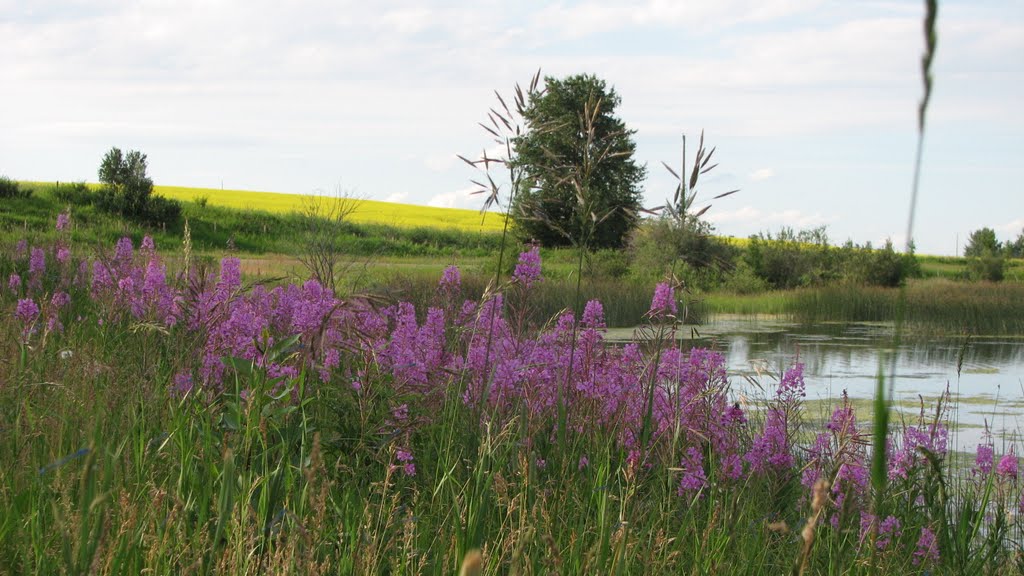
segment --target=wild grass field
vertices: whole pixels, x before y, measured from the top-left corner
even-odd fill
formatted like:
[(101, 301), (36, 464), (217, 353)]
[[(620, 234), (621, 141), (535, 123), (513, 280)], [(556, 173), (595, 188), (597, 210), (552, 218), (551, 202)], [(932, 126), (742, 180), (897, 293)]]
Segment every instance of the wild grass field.
[(73, 241), (74, 220), (65, 213), (51, 217), (52, 237), (15, 240), (0, 253), (0, 463), (0, 573), (451, 574), (468, 558), (480, 573), (544, 574), (1021, 574), (1024, 501), (1016, 445), (983, 443), (967, 464), (949, 451), (949, 398), (945, 397), (872, 439), (868, 416), (843, 399), (829, 408), (805, 405), (802, 367), (796, 359), (779, 374), (765, 376), (763, 397), (741, 396), (717, 351), (677, 349), (681, 295), (667, 282), (645, 287), (642, 338), (626, 345), (604, 341), (606, 304), (591, 299), (582, 310), (537, 323), (529, 313), (546, 281), (540, 251), (527, 249), (482, 297), (469, 296), (458, 267), (445, 267), (419, 305), (371, 297), (338, 297), (313, 280), (261, 285), (242, 276), (240, 260), (228, 254), (216, 265), (195, 257), (187, 243), (161, 246), (148, 236), (100, 248)]

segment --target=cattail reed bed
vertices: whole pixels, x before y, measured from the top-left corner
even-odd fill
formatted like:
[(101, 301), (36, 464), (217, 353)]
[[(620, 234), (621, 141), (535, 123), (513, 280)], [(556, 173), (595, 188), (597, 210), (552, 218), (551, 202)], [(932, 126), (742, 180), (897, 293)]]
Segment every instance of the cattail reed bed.
[(65, 214), (51, 243), (19, 243), (0, 255), (0, 339), (0, 571), (7, 573), (264, 573), (451, 574), (469, 557), (468, 572), (532, 574), (691, 573), (727, 574), (1020, 573), (1021, 491), (1015, 446), (983, 443), (966, 475), (951, 473), (945, 403), (889, 430), (887, 482), (879, 488), (869, 481), (869, 435), (850, 402), (839, 400), (823, 426), (805, 417), (803, 367), (795, 362), (767, 386), (761, 409), (753, 409), (734, 394), (720, 353), (698, 349), (683, 354), (674, 344), (682, 304), (670, 283), (649, 287), (641, 343), (606, 345), (606, 307), (596, 300), (540, 324), (526, 313), (544, 283), (537, 251), (522, 253), (511, 279), (470, 300), (458, 269), (451, 266), (422, 298), (427, 309), (373, 298), (339, 298), (314, 281), (270, 287), (247, 284), (234, 257), (208, 269), (184, 255), (179, 269), (168, 269), (148, 237), (137, 246), (127, 239), (96, 255), (69, 241)]

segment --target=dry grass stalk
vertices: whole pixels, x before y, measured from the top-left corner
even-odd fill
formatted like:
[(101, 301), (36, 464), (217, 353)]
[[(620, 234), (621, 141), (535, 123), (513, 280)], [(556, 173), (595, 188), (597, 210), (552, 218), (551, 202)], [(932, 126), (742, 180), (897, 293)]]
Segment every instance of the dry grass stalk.
[(807, 568), (812, 547), (814, 542), (816, 526), (825, 507), (828, 501), (828, 492), (831, 485), (826, 479), (820, 479), (813, 485), (812, 496), (812, 513), (803, 529), (801, 533), (804, 543), (801, 555), (798, 574), (803, 575)]
[(478, 576), (482, 574), (483, 566), (482, 554), (479, 549), (474, 549), (467, 552), (463, 560), (459, 574), (462, 576)]

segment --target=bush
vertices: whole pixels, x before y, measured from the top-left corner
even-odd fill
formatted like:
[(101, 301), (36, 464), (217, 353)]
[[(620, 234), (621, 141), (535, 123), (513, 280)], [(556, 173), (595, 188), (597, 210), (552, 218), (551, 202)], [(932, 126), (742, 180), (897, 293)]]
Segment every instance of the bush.
[(740, 295), (754, 294), (768, 291), (770, 288), (769, 284), (763, 279), (757, 276), (747, 263), (741, 260), (736, 266), (731, 274), (726, 277), (722, 285), (723, 290)]
[(21, 189), (18, 182), (5, 176), (0, 176), (0, 198), (8, 198), (12, 199), (17, 198), (29, 198), (33, 192), (29, 189)]
[(993, 282), (1001, 282), (1005, 276), (1005, 258), (1000, 255), (991, 253), (986, 253), (979, 257), (970, 258), (968, 262), (968, 272), (971, 279), (976, 280), (981, 280)]
[(151, 196), (148, 200), (143, 220), (152, 225), (170, 224), (178, 221), (180, 217), (182, 208), (180, 202), (159, 196)]
[(78, 206), (94, 204), (96, 194), (90, 190), (84, 182), (75, 182), (73, 183), (57, 184), (53, 189), (53, 195), (59, 202)]
[(782, 289), (820, 285), (835, 279), (837, 275), (834, 258), (823, 228), (796, 233), (784, 227), (775, 238), (770, 235), (760, 234), (751, 237), (745, 256), (746, 262), (757, 276), (763, 279), (773, 288)]
[(717, 277), (722, 272), (733, 268), (737, 251), (735, 247), (712, 235), (713, 229), (709, 223), (689, 217), (682, 227), (673, 218), (663, 217), (646, 221), (631, 237), (629, 247), (632, 269), (635, 276), (657, 278), (661, 277), (674, 268), (678, 271), (678, 263), (682, 262), (689, 269), (700, 273), (703, 278)]
[(629, 260), (627, 254), (622, 251), (607, 249), (603, 249), (590, 254), (587, 260), (588, 267), (588, 271), (591, 277), (598, 278), (620, 278), (626, 275), (629, 271)]
[(920, 276), (920, 267), (914, 255), (895, 252), (891, 241), (887, 241), (885, 247), (874, 251), (869, 247), (862, 248), (848, 245), (839, 250), (840, 264), (847, 272), (847, 277), (858, 283), (872, 286), (891, 287), (900, 286), (908, 277)]

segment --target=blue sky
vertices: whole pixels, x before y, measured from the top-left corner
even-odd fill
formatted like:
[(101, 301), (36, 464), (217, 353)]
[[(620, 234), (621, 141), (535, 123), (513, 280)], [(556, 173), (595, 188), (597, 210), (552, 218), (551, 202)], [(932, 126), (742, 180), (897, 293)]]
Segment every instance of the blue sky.
[[(671, 194), (673, 181), (660, 163), (678, 164), (682, 132), (695, 139), (702, 128), (721, 165), (702, 186), (704, 198), (735, 187), (743, 191), (716, 203), (707, 214), (721, 233), (739, 236), (791, 226), (799, 229), (826, 225), (833, 242), (904, 242), (916, 135), (915, 114), (921, 92), (922, 2), (759, 0), (608, 2), (383, 2), (226, 0), (186, 1), (0, 1), (0, 66), (4, 79), (0, 100), (0, 173), (22, 180), (95, 180), (99, 160), (110, 146), (142, 150), (149, 155), (151, 176), (160, 184), (305, 193), (343, 188), (365, 198), (477, 209), (481, 197), (470, 195), (472, 171), (454, 157), (478, 155), (490, 142), (476, 123), (484, 119), (495, 89), (507, 94), (539, 69), (550, 76), (593, 72), (615, 87), (623, 100), (618, 114), (636, 132), (637, 159), (649, 166), (644, 203), (656, 206)], [(970, 231), (988, 225), (1005, 241), (1024, 230), (1024, 195), (1017, 172), (1024, 146), (1024, 1), (941, 2), (939, 41), (915, 233), (919, 252), (951, 255)]]

